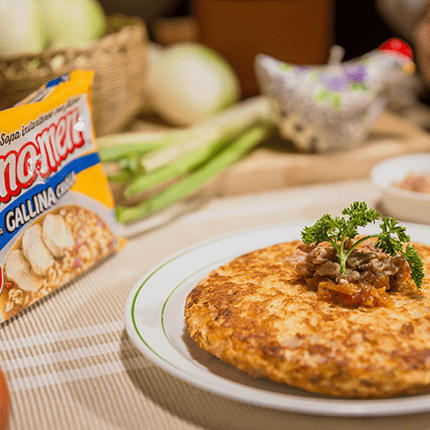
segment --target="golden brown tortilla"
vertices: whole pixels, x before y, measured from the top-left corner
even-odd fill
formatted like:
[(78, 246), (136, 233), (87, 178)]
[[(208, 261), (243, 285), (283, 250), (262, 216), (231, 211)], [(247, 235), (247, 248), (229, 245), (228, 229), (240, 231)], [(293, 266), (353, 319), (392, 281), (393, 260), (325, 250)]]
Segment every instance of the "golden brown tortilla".
[(276, 245), (246, 254), (213, 271), (188, 294), (185, 307), (185, 317), (190, 336), (203, 349), (254, 377), (263, 377), (316, 393), (339, 397), (364, 398), (381, 398), (409, 394), (426, 393), (430, 391), (430, 246), (414, 243), (423, 260), (425, 275), (421, 288), (390, 293), (394, 303), (392, 307), (348, 308), (319, 299), (315, 291), (310, 291), (285, 259), (294, 253), (298, 242), (289, 242)]

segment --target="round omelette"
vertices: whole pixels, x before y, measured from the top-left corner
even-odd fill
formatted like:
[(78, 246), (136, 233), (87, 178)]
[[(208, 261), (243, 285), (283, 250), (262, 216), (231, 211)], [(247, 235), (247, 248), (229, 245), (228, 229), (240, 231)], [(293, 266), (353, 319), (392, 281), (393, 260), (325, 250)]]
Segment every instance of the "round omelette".
[(413, 243), (423, 260), (425, 277), (420, 288), (410, 286), (388, 291), (390, 305), (361, 306), (348, 306), (329, 299), (308, 285), (288, 261), (295, 252), (300, 241), (278, 244), (243, 255), (213, 271), (188, 294), (185, 306), (185, 319), (190, 336), (203, 349), (254, 377), (262, 377), (312, 392), (338, 397), (361, 398), (381, 398), (402, 395), (430, 392), (430, 246)]

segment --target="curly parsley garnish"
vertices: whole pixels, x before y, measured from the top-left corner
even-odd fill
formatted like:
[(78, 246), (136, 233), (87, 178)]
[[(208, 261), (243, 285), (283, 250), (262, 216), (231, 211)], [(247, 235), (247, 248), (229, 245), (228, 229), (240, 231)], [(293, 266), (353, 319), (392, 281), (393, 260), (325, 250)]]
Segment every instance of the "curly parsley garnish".
[(323, 215), (313, 226), (305, 227), (302, 232), (302, 241), (307, 244), (318, 244), (325, 241), (329, 242), (335, 249), (340, 263), (341, 276), (345, 274), (346, 262), (353, 249), (357, 247), (360, 243), (370, 238), (377, 238), (375, 246), (387, 254), (393, 256), (400, 253), (405, 258), (409, 265), (411, 270), (411, 276), (417, 287), (420, 288), (424, 277), (423, 264), (420, 256), (414, 247), (409, 244), (410, 238), (406, 233), (406, 227), (400, 225), (397, 219), (390, 217), (382, 217), (380, 227), (382, 231), (378, 234), (372, 234), (361, 238), (356, 242), (346, 251), (345, 249), (345, 241), (347, 238), (354, 239), (358, 232), (358, 227), (363, 227), (380, 219), (381, 214), (374, 209), (368, 208), (366, 202), (354, 202), (349, 208), (345, 208), (341, 213), (348, 218), (342, 217), (332, 216), (328, 214)]

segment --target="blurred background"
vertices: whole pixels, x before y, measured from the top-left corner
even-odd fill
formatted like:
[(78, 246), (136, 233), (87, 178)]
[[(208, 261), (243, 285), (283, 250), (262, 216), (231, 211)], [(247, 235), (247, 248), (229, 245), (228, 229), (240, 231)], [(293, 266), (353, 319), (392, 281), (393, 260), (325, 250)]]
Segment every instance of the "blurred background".
[[(332, 17), (328, 16), (327, 20), (332, 20), (333, 28), (333, 42), (345, 47), (346, 51), (345, 59), (352, 58), (367, 52), (377, 47), (388, 38), (396, 34), (386, 21), (377, 10), (373, 0), (363, 0), (352, 3), (348, 0), (334, 0), (333, 5), (328, 1), (328, 5), (332, 10)], [(132, 16), (138, 16), (145, 20), (153, 37), (159, 36), (159, 31), (167, 31), (165, 28), (166, 20), (174, 21), (176, 17), (177, 28), (180, 27), (181, 18), (191, 18), (196, 12), (200, 4), (206, 0), (175, 0), (163, 1), (157, 0), (141, 1), (137, 0), (124, 2), (120, 2), (113, 0), (99, 0), (107, 14), (120, 13)], [(303, 17), (303, 21), (311, 20), (312, 8), (317, 2), (302, 0), (301, 3), (307, 3), (309, 14)], [(235, 3), (245, 4), (245, 8), (252, 7), (252, 3), (258, 3), (258, 1), (239, 0)], [(189, 29), (182, 19), (184, 35), (195, 24), (188, 22)], [(212, 0), (212, 3), (226, 4), (229, 0)], [(284, 0), (276, 3), (289, 3)], [(172, 22), (172, 30), (176, 22)], [(189, 31), (188, 35), (196, 35)], [(166, 33), (161, 36), (168, 38)], [(241, 23), (236, 23), (239, 28)], [(291, 3), (298, 2), (289, 0)], [(210, 0), (205, 1), (210, 4)], [(234, 4), (234, 0), (229, 2)]]
[[(362, 0), (352, 3), (348, 0), (160, 0), (118, 2), (114, 0), (99, 0), (108, 15), (118, 13), (141, 17), (147, 24), (151, 39), (164, 45), (183, 40), (199, 40), (223, 54), (234, 64), (247, 59), (259, 49), (264, 49), (266, 54), (295, 63), (310, 64), (326, 63), (328, 56), (328, 47), (333, 44), (338, 44), (346, 50), (344, 60), (349, 60), (375, 49), (390, 37), (401, 35), (387, 21), (377, 9), (375, 0)], [(252, 53), (236, 49), (247, 37)], [(249, 93), (255, 93), (255, 84), (250, 83)]]
[[(380, 3), (396, 4), (392, 1), (364, 0), (352, 3), (346, 0), (159, 0), (118, 2), (114, 0), (99, 0), (107, 15), (118, 13), (141, 17), (147, 25), (151, 40), (165, 46), (180, 41), (199, 41), (212, 48), (226, 58), (238, 72), (244, 96), (255, 95), (258, 91), (252, 64), (254, 58), (257, 53), (262, 52), (284, 61), (296, 64), (322, 64), (327, 63), (329, 48), (333, 43), (341, 46), (345, 49), (344, 61), (353, 59), (375, 49), (391, 37), (401, 37), (413, 46), (412, 34), (401, 30), (398, 22), (378, 7)], [(428, 103), (430, 99), (428, 87), (421, 81), (417, 95), (423, 103)], [(409, 1), (413, 8), (414, 1)]]

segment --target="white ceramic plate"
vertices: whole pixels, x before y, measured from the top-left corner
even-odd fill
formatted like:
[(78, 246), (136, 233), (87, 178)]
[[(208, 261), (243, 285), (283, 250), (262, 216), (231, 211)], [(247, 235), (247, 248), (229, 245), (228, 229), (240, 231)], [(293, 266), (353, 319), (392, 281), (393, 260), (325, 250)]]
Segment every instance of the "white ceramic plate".
[[(430, 411), (430, 395), (425, 395), (379, 400), (351, 400), (339, 399), (312, 394), (301, 390), (264, 380), (254, 379), (200, 349), (189, 337), (185, 326), (183, 314), (186, 296), (208, 272), (226, 262), (244, 253), (280, 242), (300, 239), (300, 233), (305, 225), (312, 225), (312, 221), (305, 223), (283, 224), (271, 225), (224, 235), (188, 248), (170, 257), (144, 275), (135, 285), (128, 298), (125, 310), (125, 321), (127, 333), (140, 351), (151, 360), (170, 373), (192, 384), (217, 394), (251, 404), (279, 409), (312, 414), (347, 416), (373, 416), (394, 415)], [(410, 224), (405, 224), (411, 239), (430, 244), (430, 227)]]
[(403, 221), (427, 224), (430, 224), (430, 194), (410, 191), (398, 188), (395, 184), (401, 182), (409, 173), (413, 173), (417, 175), (430, 175), (430, 153), (416, 153), (390, 158), (376, 165), (372, 170), (370, 175), (373, 182), (381, 191), (384, 210), (389, 214)]

